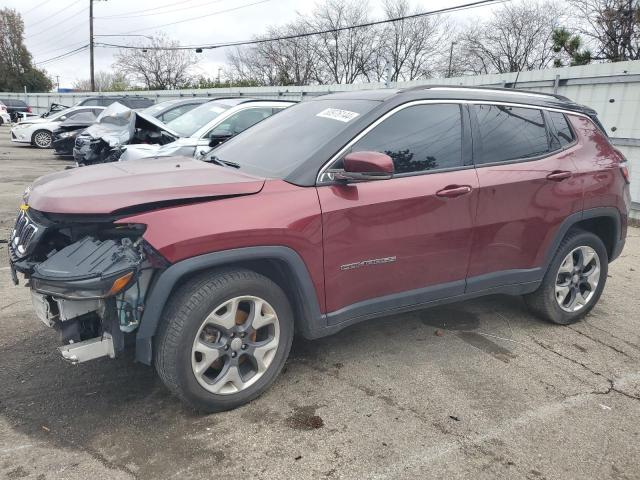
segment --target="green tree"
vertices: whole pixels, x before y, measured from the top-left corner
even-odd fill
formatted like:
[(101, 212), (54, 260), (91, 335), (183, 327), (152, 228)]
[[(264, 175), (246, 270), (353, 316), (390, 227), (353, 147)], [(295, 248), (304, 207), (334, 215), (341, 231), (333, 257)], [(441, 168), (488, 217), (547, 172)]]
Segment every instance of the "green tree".
[[(552, 34), (552, 42), (553, 40), (552, 50), (556, 53), (568, 57), (571, 66), (581, 65), (585, 65), (590, 63), (592, 59), (592, 52), (588, 49), (581, 49), (582, 45), (582, 40), (580, 36), (576, 34), (574, 35), (564, 27), (555, 29)], [(559, 67), (564, 65), (563, 58), (556, 58), (554, 61), (554, 66)]]
[(22, 91), (26, 85), (28, 91), (35, 92), (49, 91), (52, 87), (52, 82), (47, 76), (45, 71), (37, 68), (33, 65), (31, 55), (24, 44), (24, 23), (19, 13), (14, 9), (2, 8), (0, 12), (0, 91), (11, 92)]

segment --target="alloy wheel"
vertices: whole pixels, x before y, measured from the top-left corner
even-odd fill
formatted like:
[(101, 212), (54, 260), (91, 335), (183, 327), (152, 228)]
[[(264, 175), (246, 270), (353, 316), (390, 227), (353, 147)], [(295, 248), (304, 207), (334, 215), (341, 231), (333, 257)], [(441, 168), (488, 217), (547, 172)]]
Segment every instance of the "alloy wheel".
[(262, 298), (251, 296), (239, 296), (231, 299), (218, 306), (209, 314), (200, 327), (194, 341), (191, 354), (192, 370), (198, 383), (209, 392), (220, 395), (227, 395), (237, 393), (247, 388), (261, 378), (271, 365), (279, 344), (280, 328), (277, 314), (271, 305)]
[(52, 139), (51, 134), (45, 131), (40, 131), (35, 134), (34, 138), (34, 142), (38, 148), (47, 148), (51, 146)]
[(556, 277), (555, 292), (556, 300), (561, 309), (567, 312), (577, 312), (584, 308), (589, 302), (595, 293), (600, 279), (601, 270), (600, 267), (600, 259), (597, 253), (593, 248), (586, 246), (581, 246), (572, 250), (565, 258), (560, 266)]

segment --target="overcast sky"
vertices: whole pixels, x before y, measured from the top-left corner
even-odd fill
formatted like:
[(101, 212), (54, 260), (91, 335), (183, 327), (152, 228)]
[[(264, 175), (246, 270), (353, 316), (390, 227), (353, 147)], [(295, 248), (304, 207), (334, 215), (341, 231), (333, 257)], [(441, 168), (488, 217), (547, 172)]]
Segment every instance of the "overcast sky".
[[(214, 43), (249, 39), (264, 32), (267, 26), (286, 24), (298, 15), (311, 12), (316, 4), (315, 0), (175, 0), (94, 0), (94, 35), (101, 35), (125, 33), (147, 35), (163, 32), (183, 44)], [(3, 0), (3, 5), (17, 10), (24, 16), (26, 44), (36, 63), (44, 61), (87, 44), (89, 33), (89, 0)], [(54, 80), (59, 75), (60, 87), (71, 87), (75, 80), (89, 77), (89, 55), (87, 50), (72, 56), (42, 65)], [(203, 51), (199, 68), (205, 76), (216, 77), (218, 66), (223, 66), (225, 61), (225, 49)], [(428, 11), (444, 7), (465, 4), (471, 0), (413, 0), (413, 4), (421, 11)], [(115, 49), (95, 48), (96, 70), (110, 70)], [(488, 14), (492, 7), (482, 7), (453, 14), (462, 21)], [(145, 41), (143, 37), (97, 37), (96, 41), (102, 40), (117, 43), (128, 43)], [(378, 18), (382, 17), (381, 0), (370, 0), (371, 17)], [(163, 25), (188, 20), (174, 25)]]

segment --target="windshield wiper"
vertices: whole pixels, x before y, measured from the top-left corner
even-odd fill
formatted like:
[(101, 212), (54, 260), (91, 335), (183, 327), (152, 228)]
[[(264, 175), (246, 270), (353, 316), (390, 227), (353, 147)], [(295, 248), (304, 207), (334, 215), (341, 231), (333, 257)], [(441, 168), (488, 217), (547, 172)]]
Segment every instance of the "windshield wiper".
[(214, 155), (212, 155), (203, 160), (206, 162), (213, 163), (220, 166), (226, 167), (230, 167), (238, 169), (240, 168), (240, 165), (234, 162), (223, 160), (218, 157)]

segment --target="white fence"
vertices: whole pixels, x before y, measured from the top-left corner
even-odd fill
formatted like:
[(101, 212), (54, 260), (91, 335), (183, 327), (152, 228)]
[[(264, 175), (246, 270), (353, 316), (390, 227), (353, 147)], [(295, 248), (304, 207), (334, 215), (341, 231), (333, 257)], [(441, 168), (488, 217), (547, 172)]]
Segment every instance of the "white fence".
[[(629, 158), (632, 180), (631, 190), (635, 218), (640, 219), (640, 61), (623, 62), (551, 69), (516, 73), (483, 75), (389, 83), (388, 88), (398, 88), (437, 84), (450, 85), (512, 87), (564, 95), (579, 103), (595, 108), (613, 143)], [(385, 88), (384, 83), (366, 83), (368, 84), (306, 86), (230, 88), (135, 92), (159, 101), (194, 96), (242, 96), (262, 98), (277, 98), (301, 100), (316, 96), (339, 91)], [(19, 98), (27, 101), (37, 114), (47, 111), (51, 103), (71, 105), (89, 96), (129, 94), (133, 92), (111, 92), (107, 93), (30, 93), (24, 94), (0, 93), (0, 97)]]

